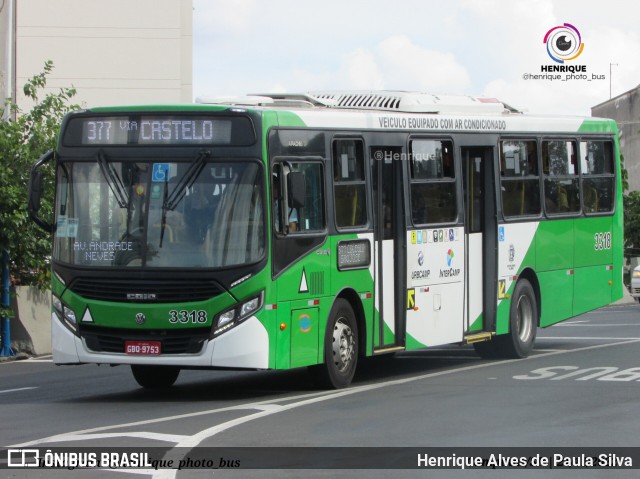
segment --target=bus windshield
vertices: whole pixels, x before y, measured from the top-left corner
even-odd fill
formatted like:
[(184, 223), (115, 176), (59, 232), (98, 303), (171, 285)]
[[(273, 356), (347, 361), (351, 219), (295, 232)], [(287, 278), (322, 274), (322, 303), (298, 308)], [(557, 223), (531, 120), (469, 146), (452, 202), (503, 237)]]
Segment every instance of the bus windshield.
[(101, 155), (95, 162), (63, 162), (59, 164), (56, 203), (56, 231), (53, 256), (54, 260), (68, 265), (113, 268), (157, 268), (161, 267), (218, 268), (254, 263), (263, 258), (265, 247), (264, 181), (262, 167), (257, 161), (211, 161), (208, 156), (199, 155), (191, 162), (165, 160), (159, 161), (121, 161)]

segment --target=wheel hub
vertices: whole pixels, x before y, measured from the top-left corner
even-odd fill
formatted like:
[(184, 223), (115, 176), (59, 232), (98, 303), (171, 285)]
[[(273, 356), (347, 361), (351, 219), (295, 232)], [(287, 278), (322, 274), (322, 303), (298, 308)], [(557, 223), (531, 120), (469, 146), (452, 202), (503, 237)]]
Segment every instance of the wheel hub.
[(333, 360), (338, 371), (343, 372), (349, 367), (352, 362), (355, 349), (355, 341), (352, 330), (345, 322), (342, 317), (335, 322), (333, 333), (333, 346), (332, 344)]

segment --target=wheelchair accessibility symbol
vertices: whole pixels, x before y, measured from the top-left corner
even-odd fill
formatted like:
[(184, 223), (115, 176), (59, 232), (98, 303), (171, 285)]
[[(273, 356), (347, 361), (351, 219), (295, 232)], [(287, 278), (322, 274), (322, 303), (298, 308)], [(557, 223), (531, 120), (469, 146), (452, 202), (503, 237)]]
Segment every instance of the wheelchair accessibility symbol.
[(154, 163), (152, 173), (152, 182), (164, 182), (169, 180), (169, 173), (170, 167), (169, 163)]

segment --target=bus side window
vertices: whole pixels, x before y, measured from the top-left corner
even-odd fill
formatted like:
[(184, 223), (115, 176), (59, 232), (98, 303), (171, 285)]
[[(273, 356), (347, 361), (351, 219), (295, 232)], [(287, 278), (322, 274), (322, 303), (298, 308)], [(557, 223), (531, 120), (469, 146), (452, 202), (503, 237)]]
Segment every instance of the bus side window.
[(549, 214), (579, 213), (581, 208), (577, 158), (577, 144), (571, 140), (543, 140), (542, 145), (542, 155), (544, 178), (545, 210)]
[[(324, 181), (322, 163), (309, 161), (307, 162), (288, 162), (284, 164), (277, 163), (274, 167), (272, 177), (272, 191), (273, 221), (276, 232), (283, 234), (292, 234), (325, 231), (324, 198)], [(286, 171), (302, 173), (304, 180), (304, 190), (305, 196), (303, 205), (299, 207), (289, 204), (286, 212), (281, 211), (281, 206), (287, 203), (283, 200), (284, 188), (282, 177), (286, 177)], [(281, 227), (283, 217), (287, 228)]]
[(613, 157), (613, 145), (611, 141), (593, 140), (589, 140), (580, 142), (581, 161), (580, 165), (582, 178), (581, 187), (585, 215), (594, 214), (612, 213), (614, 206), (615, 171)]
[(541, 212), (537, 144), (535, 140), (505, 140), (500, 142), (500, 156), (502, 207), (503, 215), (507, 218), (523, 216), (538, 216)]
[(412, 140), (411, 145), (411, 159), (410, 163), (411, 173), (411, 206), (413, 225), (419, 225), (454, 222), (457, 218), (456, 183), (453, 156), (453, 142), (446, 140)]
[(335, 140), (333, 147), (333, 169), (335, 204), (335, 216), (337, 228), (348, 228), (361, 227), (367, 225), (366, 185), (365, 181), (364, 156), (364, 149), (362, 140), (348, 139)]

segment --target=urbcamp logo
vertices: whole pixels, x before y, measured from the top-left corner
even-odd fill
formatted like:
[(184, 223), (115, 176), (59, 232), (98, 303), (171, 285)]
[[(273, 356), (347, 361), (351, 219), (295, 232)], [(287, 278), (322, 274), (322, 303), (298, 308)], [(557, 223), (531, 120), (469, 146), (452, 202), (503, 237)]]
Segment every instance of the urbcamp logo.
[(566, 61), (573, 60), (582, 54), (585, 45), (582, 42), (580, 33), (576, 27), (568, 23), (565, 23), (561, 26), (552, 27), (545, 35), (543, 41), (546, 45), (547, 51), (550, 57), (556, 62), (562, 64)]
[(455, 255), (452, 249), (449, 249), (447, 253), (447, 266), (450, 267), (451, 267), (452, 261)]

